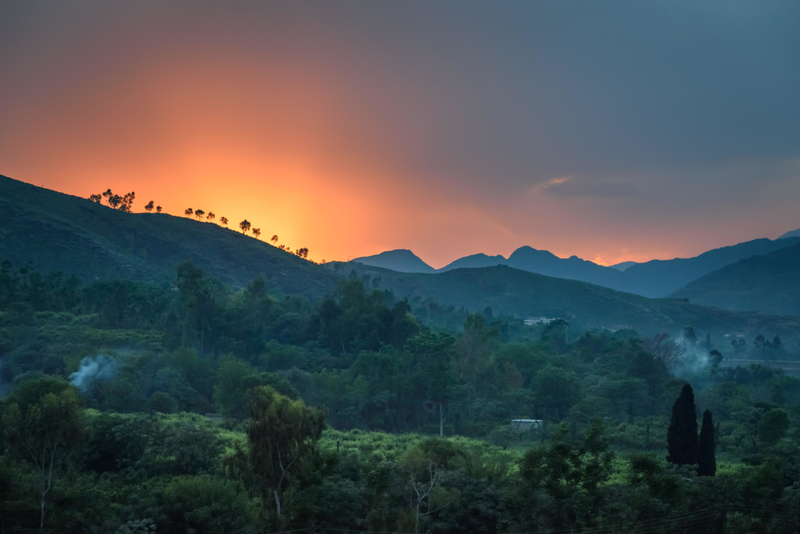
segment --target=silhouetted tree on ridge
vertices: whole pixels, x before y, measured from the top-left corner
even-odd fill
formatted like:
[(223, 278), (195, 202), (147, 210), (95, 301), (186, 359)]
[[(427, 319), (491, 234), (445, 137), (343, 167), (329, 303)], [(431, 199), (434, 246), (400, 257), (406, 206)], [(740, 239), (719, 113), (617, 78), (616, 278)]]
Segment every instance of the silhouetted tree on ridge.
[(195, 216), (196, 216), (198, 220), (202, 219), (203, 215), (205, 215), (205, 214), (204, 210), (200, 209), (199, 209), (195, 211)]
[(100, 204), (102, 202), (102, 198), (105, 197), (110, 208), (129, 213), (135, 196), (135, 192), (130, 192), (122, 196), (113, 193), (110, 188), (101, 194), (94, 194), (90, 195), (89, 199)]
[(154, 208), (154, 201), (151, 200), (145, 207), (145, 210), (149, 213), (150, 211), (151, 213)]
[(214, 220), (215, 218), (215, 214), (213, 212), (209, 212), (207, 215), (207, 220)]
[(251, 227), (251, 223), (245, 219), (246, 220), (241, 221), (239, 225), (240, 229), (241, 229), (243, 234), (247, 232)]
[(193, 212), (192, 208), (187, 208), (184, 213), (187, 217), (193, 214)]

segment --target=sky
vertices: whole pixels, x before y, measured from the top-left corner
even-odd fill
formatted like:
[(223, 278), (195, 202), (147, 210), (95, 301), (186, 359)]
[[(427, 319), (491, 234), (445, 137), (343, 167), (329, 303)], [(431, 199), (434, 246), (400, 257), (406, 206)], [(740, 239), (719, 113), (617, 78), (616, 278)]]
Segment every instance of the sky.
[(763, 237), (774, 238), (800, 225), (800, 1), (698, 0), (376, 1), (96, 1), (50, 2), (8, 0), (0, 4), (0, 175), (83, 197), (111, 188), (115, 193), (136, 192), (135, 212), (151, 199), (175, 216), (189, 207), (227, 217), (234, 226), (245, 217), (268, 239), (274, 234), (289, 248), (309, 247), (309, 260), (345, 260), (393, 249), (410, 249), (435, 268), (473, 253), (508, 255), (522, 245), (606, 264), (694, 256), (709, 249)]

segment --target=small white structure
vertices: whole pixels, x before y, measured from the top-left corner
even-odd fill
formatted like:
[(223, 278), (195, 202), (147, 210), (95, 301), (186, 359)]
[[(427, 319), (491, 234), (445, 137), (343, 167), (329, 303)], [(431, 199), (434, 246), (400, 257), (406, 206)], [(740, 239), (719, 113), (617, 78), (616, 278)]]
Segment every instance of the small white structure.
[(540, 430), (542, 426), (543, 420), (527, 419), (512, 419), (511, 424), (512, 428), (517, 431)]
[(558, 320), (558, 318), (540, 317), (530, 317), (524, 320), (524, 325), (528, 326), (547, 325), (554, 321)]

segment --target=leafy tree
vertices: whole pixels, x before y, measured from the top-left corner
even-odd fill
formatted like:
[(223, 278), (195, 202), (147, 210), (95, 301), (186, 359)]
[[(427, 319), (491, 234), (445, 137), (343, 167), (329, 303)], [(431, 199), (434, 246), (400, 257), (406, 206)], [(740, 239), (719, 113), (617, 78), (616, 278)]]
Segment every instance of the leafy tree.
[(712, 366), (711, 371), (712, 374), (716, 374), (718, 368), (723, 359), (723, 355), (717, 350), (712, 350), (709, 354), (709, 360)]
[(283, 532), (284, 518), (282, 506), (282, 495), (294, 476), (300, 471), (304, 463), (317, 455), (317, 443), (321, 436), (325, 420), (325, 412), (305, 405), (302, 400), (293, 400), (278, 393), (271, 386), (260, 386), (251, 391), (248, 401), (249, 418), (246, 428), (246, 433), (249, 447), (246, 456), (246, 463), (252, 476), (250, 482), (260, 495), (265, 509), (269, 500), (274, 500), (278, 528)]
[(737, 339), (731, 340), (731, 345), (736, 355), (740, 355), (746, 352), (747, 348), (747, 341), (743, 338), (739, 338)]
[(547, 413), (559, 418), (564, 417), (572, 406), (581, 399), (581, 383), (579, 378), (574, 372), (550, 366), (539, 371), (533, 380), (532, 387), (538, 404), (547, 410)]
[(192, 476), (182, 476), (173, 478), (161, 493), (159, 505), (165, 516), (158, 523), (156, 532), (170, 534), (182, 534), (190, 532), (201, 532), (217, 534), (252, 532), (255, 520), (246, 493), (242, 492), (238, 482), (227, 481), (208, 475)]
[(253, 235), (258, 239), (260, 237), (261, 231), (259, 228), (253, 228), (252, 231)]
[(241, 221), (239, 225), (240, 229), (241, 229), (243, 234), (250, 230), (251, 226), (251, 223), (245, 219), (246, 220)]
[(261, 373), (247, 363), (232, 356), (225, 356), (221, 359), (217, 374), (217, 381), (213, 387), (213, 398), (215, 406), (228, 419), (245, 419), (247, 415), (247, 399), (248, 391), (259, 386), (269, 386), (275, 389), (280, 394), (296, 399), (299, 395), (289, 382), (272, 373)]
[(187, 208), (184, 213), (187, 217), (192, 215), (193, 213), (193, 212), (192, 208)]
[(486, 317), (482, 314), (468, 314), (465, 320), (463, 332), (456, 345), (457, 351), (456, 361), (457, 369), (461, 378), (476, 385), (476, 387), (481, 386), (479, 378), (489, 362), (489, 356), (495, 340), (499, 334), (499, 330), (495, 327), (491, 327), (486, 324)]
[(194, 214), (198, 220), (202, 219), (203, 215), (205, 215), (205, 214), (204, 210), (200, 209), (197, 209)]
[(439, 435), (443, 436), (445, 419), (444, 406), (449, 400), (452, 394), (452, 388), (458, 383), (458, 377), (454, 370), (453, 363), (456, 355), (455, 348), (455, 340), (452, 336), (445, 334), (437, 335), (425, 330), (407, 342), (407, 347), (414, 355), (420, 366), (420, 375), (425, 384), (427, 401), (431, 402), (438, 408), (439, 422)]
[(789, 426), (789, 417), (787, 412), (780, 408), (773, 408), (763, 415), (758, 423), (758, 427), (759, 439), (765, 444), (769, 446), (775, 446), (785, 435)]
[(222, 224), (227, 226), (228, 222), (228, 219), (224, 216), (220, 218), (220, 221)]
[(151, 213), (154, 208), (154, 201), (150, 200), (145, 206), (145, 210), (149, 213), (150, 211)]
[(278, 239), (279, 239), (277, 235), (273, 235), (271, 239), (271, 240), (273, 243), (277, 243)]
[(126, 212), (130, 212), (131, 210), (132, 204), (135, 197), (135, 192), (130, 192), (125, 194), (123, 198), (119, 210)]
[(160, 205), (156, 207), (157, 214), (158, 213), (162, 213), (162, 208), (163, 210), (162, 205), (161, 207)]
[(130, 192), (122, 196), (115, 194), (109, 188), (106, 192), (102, 193), (102, 197), (105, 197), (110, 207), (125, 212), (131, 212), (131, 207), (135, 197), (135, 192)]
[(84, 440), (86, 434), (83, 410), (79, 396), (75, 388), (69, 387), (58, 393), (47, 393), (40, 397), (37, 402), (28, 405), (24, 412), (15, 401), (9, 406), (3, 418), (6, 441), (11, 451), (19, 457), (33, 464), (38, 479), (40, 502), (40, 529), (44, 529), (44, 521), (48, 496), (53, 486), (54, 475), (69, 456)]
[(563, 423), (552, 439), (551, 446), (529, 449), (520, 461), (519, 471), (523, 504), (524, 509), (539, 508), (536, 504), (545, 498), (548, 505), (534, 513), (541, 513), (551, 529), (571, 531), (582, 525), (589, 527), (596, 526), (598, 512), (604, 499), (604, 484), (609, 478), (614, 455), (609, 449), (609, 444), (599, 420), (595, 420), (586, 436), (582, 442), (570, 440), (567, 426)]
[(701, 476), (714, 476), (716, 472), (715, 445), (715, 432), (713, 423), (712, 412), (708, 409), (703, 412), (703, 419), (699, 437), (698, 450), (698, 474)]
[(667, 460), (678, 465), (693, 464), (697, 463), (698, 442), (696, 412), (693, 389), (687, 382), (682, 388), (679, 396), (672, 407), (672, 418), (668, 430), (667, 440), (669, 453)]
[(96, 203), (100, 203), (102, 199), (102, 198), (101, 194), (91, 194), (89, 197), (90, 200)]
[(686, 326), (683, 331), (682, 335), (683, 339), (689, 346), (694, 347), (697, 343), (697, 337), (694, 328), (691, 326)]
[(207, 215), (207, 220), (214, 220), (215, 218), (215, 214), (213, 212), (209, 212)]

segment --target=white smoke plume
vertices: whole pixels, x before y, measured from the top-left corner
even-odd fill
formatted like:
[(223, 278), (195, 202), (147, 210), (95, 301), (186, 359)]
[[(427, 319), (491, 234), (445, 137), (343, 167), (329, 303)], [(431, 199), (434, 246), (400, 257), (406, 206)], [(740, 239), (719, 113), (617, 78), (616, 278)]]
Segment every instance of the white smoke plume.
[(115, 360), (101, 355), (93, 357), (84, 357), (81, 361), (79, 369), (69, 375), (70, 383), (84, 392), (97, 380), (111, 380), (115, 375), (117, 371), (117, 364)]

